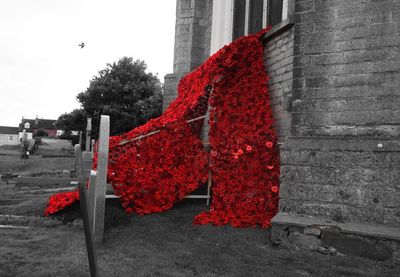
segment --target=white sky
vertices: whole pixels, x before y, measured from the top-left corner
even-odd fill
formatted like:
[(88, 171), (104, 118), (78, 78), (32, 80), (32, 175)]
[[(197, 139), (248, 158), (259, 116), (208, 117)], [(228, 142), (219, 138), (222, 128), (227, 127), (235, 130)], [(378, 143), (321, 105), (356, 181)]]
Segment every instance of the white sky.
[[(150, 72), (157, 74), (162, 83), (164, 75), (172, 72), (176, 0), (0, 0), (0, 126), (17, 126), (22, 117), (33, 118), (57, 119), (59, 115), (79, 107), (76, 95), (87, 88), (91, 79), (100, 70), (106, 67), (106, 63), (111, 63), (124, 56), (129, 56), (146, 61)], [(82, 49), (77, 45), (82, 41), (87, 45)]]

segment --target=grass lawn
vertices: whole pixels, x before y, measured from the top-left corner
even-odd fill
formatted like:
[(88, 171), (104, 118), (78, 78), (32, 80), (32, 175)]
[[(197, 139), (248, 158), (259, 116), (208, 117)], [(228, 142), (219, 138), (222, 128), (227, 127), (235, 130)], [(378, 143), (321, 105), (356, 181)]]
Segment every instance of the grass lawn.
[[(229, 227), (199, 226), (190, 224), (194, 215), (206, 209), (205, 203), (195, 200), (187, 200), (171, 210), (163, 213), (144, 216), (126, 216), (114, 204), (107, 207), (107, 229), (105, 233), (105, 241), (98, 249), (99, 270), (102, 276), (399, 276), (400, 268), (389, 263), (383, 263), (361, 258), (323, 255), (315, 252), (301, 251), (284, 247), (274, 248), (268, 243), (269, 231), (257, 229), (237, 229)], [(44, 221), (32, 222), (29, 229), (14, 229), (0, 228), (0, 276), (88, 276), (88, 265), (82, 225), (80, 219), (65, 225), (58, 223), (49, 225)], [(126, 221), (124, 225), (112, 224), (117, 221)]]
[[(229, 227), (221, 227), (192, 225), (193, 216), (208, 209), (204, 201), (188, 199), (166, 212), (144, 216), (127, 215), (121, 210), (118, 200), (107, 201), (105, 241), (98, 248), (99, 276), (291, 276), (400, 276), (400, 266), (366, 259), (346, 256), (331, 256), (313, 252), (297, 250), (289, 246), (273, 247), (269, 244), (269, 230), (251, 229), (237, 229)], [(13, 182), (1, 180), (0, 185), (0, 220), (0, 225), (11, 225), (24, 228), (0, 227), (0, 277), (15, 276), (89, 276), (89, 272), (83, 228), (78, 205), (69, 209), (54, 220), (42, 217), (45, 206), (50, 193), (41, 188), (29, 187), (17, 187)], [(45, 158), (31, 156), (29, 166), (22, 167), (19, 155), (0, 155), (0, 174), (21, 172), (27, 174), (46, 172), (50, 173), (73, 168), (73, 158)], [(15, 221), (9, 222), (3, 218), (5, 214), (21, 215)]]

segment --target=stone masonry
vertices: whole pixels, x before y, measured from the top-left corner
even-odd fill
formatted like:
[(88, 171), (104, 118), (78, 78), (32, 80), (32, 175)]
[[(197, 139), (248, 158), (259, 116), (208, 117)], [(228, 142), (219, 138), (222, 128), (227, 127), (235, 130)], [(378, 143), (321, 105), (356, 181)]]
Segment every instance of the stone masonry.
[[(290, 134), (291, 128), (291, 117), (290, 108), (292, 95), (293, 77), (293, 48), (294, 32), (290, 24), (289, 19), (287, 21), (274, 27), (271, 31), (272, 37), (268, 36), (264, 38), (265, 45), (264, 56), (264, 62), (270, 79), (269, 80), (268, 87), (275, 120), (275, 127), (278, 132), (278, 139), (282, 144)], [(289, 24), (287, 29), (277, 33), (274, 31), (281, 28), (285, 24)]]
[[(381, 260), (392, 259), (400, 261), (400, 146), (399, 142), (400, 130), (400, 1), (356, 0), (352, 1), (336, 0), (331, 1), (313, 0), (295, 1), (295, 12), (292, 19), (294, 36), (293, 53), (293, 73), (291, 97), (287, 112), (281, 104), (276, 112), (278, 129), (290, 123), (290, 132), (280, 130), (280, 134), (287, 135), (280, 149), (281, 157), (280, 194), (279, 214), (272, 221), (272, 242), (288, 240), (296, 244), (301, 241), (320, 249), (334, 248), (343, 252)], [(276, 95), (283, 83), (279, 80), (277, 86), (274, 82), (270, 94)], [(281, 113), (286, 116), (289, 111), (291, 120), (284, 124), (280, 123)], [(290, 96), (282, 92), (282, 99)], [(275, 68), (271, 69), (273, 80)], [(289, 68), (280, 70), (290, 72)]]
[[(272, 28), (263, 39), (266, 70), (270, 77), (268, 85), (279, 137), (281, 161), (280, 192), (279, 212), (272, 222), (271, 239), (273, 243), (292, 242), (302, 247), (329, 253), (342, 252), (382, 260), (392, 259), (400, 261), (400, 31), (400, 0), (288, 0), (295, 8), (292, 16)], [(200, 65), (209, 55), (211, 24), (212, 0), (177, 0), (177, 11), (175, 43), (174, 73), (165, 76), (164, 109), (176, 95), (177, 82), (185, 74)]]
[(342, 1), (303, 0), (296, 2), (294, 21), (294, 36), (293, 87), (291, 109), (291, 135), (281, 149), (281, 193), (280, 210), (287, 213), (317, 215), (337, 220), (359, 221), (400, 227), (400, 197), (399, 174), (400, 146), (398, 142), (400, 131), (400, 93), (399, 89), (400, 71), (400, 1), (378, 1), (368, 0)]
[(204, 62), (209, 56), (210, 51), (211, 29), (212, 7), (212, 0), (177, 0), (176, 15), (175, 37), (173, 73), (165, 75), (164, 86), (163, 109), (164, 111), (168, 106), (177, 96), (177, 86), (179, 81), (183, 76), (196, 68)]

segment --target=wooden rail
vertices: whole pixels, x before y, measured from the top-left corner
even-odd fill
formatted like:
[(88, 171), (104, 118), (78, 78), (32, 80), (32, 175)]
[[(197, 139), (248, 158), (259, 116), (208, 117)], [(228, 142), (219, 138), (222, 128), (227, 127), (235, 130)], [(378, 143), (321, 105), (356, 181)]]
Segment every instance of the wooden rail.
[[(152, 131), (146, 134), (140, 135), (134, 138), (127, 140), (122, 140), (119, 144), (119, 146), (138, 140), (139, 140), (146, 137), (151, 136), (160, 132), (160, 130), (154, 130), (156, 131)], [(206, 115), (204, 115), (185, 121), (188, 123), (189, 123), (206, 118)]]

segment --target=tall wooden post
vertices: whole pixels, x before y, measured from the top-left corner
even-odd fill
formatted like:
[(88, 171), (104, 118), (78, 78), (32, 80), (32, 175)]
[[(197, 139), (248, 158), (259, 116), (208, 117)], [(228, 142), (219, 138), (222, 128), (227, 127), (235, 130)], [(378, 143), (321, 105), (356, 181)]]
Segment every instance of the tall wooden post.
[(95, 195), (95, 206), (93, 218), (94, 234), (94, 241), (97, 243), (103, 242), (104, 228), (105, 202), (106, 189), (107, 177), (108, 161), (109, 143), (109, 127), (110, 123), (109, 116), (105, 115), (101, 115), (98, 149), (97, 174), (96, 182)]

